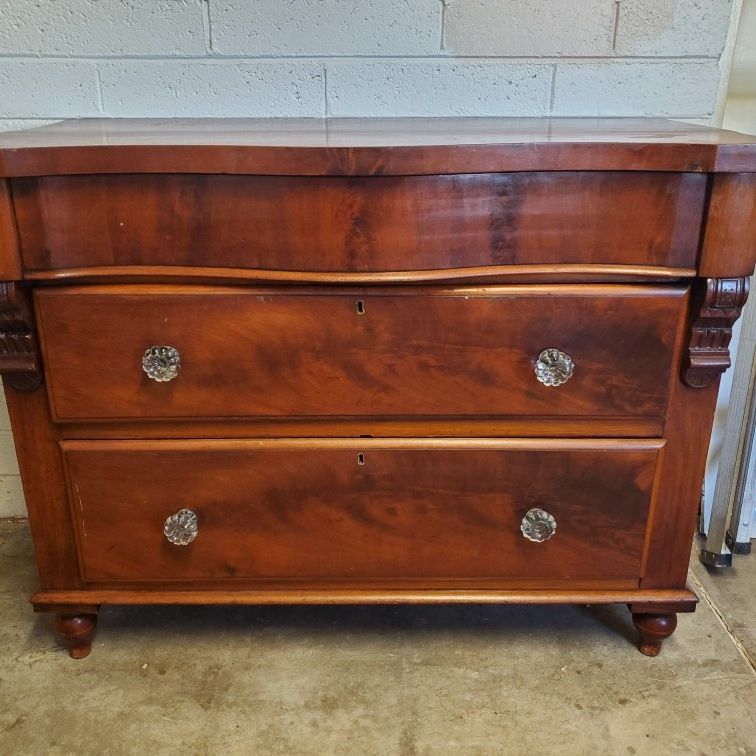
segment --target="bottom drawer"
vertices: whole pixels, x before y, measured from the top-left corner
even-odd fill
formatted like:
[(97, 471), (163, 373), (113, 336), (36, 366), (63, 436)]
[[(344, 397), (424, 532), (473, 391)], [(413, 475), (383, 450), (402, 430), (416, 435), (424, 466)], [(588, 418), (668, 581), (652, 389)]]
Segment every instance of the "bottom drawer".
[[(254, 440), (250, 441), (63, 442), (83, 577), (89, 582), (230, 580), (234, 578), (340, 580), (567, 578), (638, 578), (658, 455), (664, 441), (405, 439)], [(196, 537), (184, 546), (171, 543), (164, 532), (165, 519), (183, 508), (196, 514)], [(522, 518), (532, 509), (546, 510), (557, 523), (553, 536), (541, 542), (529, 540), (521, 531)], [(171, 537), (191, 539), (192, 529), (176, 528)], [(548, 536), (552, 526), (548, 521), (538, 527)]]

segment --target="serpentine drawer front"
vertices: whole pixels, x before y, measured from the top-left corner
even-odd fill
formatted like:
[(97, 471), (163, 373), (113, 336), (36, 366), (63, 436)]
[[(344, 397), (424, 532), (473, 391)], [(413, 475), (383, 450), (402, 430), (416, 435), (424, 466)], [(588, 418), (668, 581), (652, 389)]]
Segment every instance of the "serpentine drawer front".
[(681, 287), (564, 285), (412, 290), (369, 289), (345, 294), (331, 288), (301, 293), (291, 289), (184, 287), (97, 287), (37, 292), (37, 306), (43, 333), (43, 351), (53, 412), (58, 419), (296, 416), (585, 416), (662, 418), (665, 410), (675, 343), (685, 322), (686, 290)]
[(423, 603), (621, 603), (629, 606), (643, 653), (656, 656), (680, 613), (693, 611), (697, 599), (685, 583), (720, 376), (729, 367), (731, 330), (745, 303), (756, 256), (756, 138), (661, 120), (487, 119), (84, 120), (0, 135), (0, 362), (40, 576), (33, 608), (55, 613), (57, 633), (76, 659), (88, 655), (102, 604)]
[(310, 273), (327, 271), (368, 272), (470, 268), (505, 264), (604, 263), (692, 268), (695, 264), (695, 251), (706, 188), (705, 177), (694, 173), (576, 172), (438, 176), (314, 178), (304, 182), (299, 177), (143, 175), (41, 177), (15, 181), (14, 200), (19, 216), (25, 263), (33, 270), (94, 266), (210, 266)]
[[(324, 579), (500, 578), (625, 579), (624, 585), (637, 586), (660, 441), (612, 441), (402, 440), (332, 440), (272, 440), (225, 442), (64, 442), (64, 450), (78, 532), (83, 577), (88, 581), (189, 580), (248, 578), (319, 580)], [(187, 542), (171, 543), (164, 532), (166, 521), (182, 509), (191, 512)], [(526, 534), (546, 539), (539, 543), (523, 535), (522, 522), (528, 513), (541, 510), (554, 518), (538, 517), (546, 531)]]

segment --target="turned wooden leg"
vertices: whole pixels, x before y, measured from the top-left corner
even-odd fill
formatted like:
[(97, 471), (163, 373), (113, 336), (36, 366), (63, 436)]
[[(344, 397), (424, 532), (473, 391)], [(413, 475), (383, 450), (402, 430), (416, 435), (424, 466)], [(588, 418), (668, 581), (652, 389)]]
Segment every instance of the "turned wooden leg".
[(660, 653), (663, 641), (673, 633), (677, 625), (677, 615), (673, 613), (666, 614), (644, 613), (632, 613), (632, 620), (639, 634), (639, 650), (645, 655), (655, 657)]
[(97, 614), (78, 614), (74, 615), (64, 614), (58, 614), (55, 618), (55, 629), (58, 636), (67, 648), (71, 657), (77, 659), (81, 659), (89, 655), (96, 628)]

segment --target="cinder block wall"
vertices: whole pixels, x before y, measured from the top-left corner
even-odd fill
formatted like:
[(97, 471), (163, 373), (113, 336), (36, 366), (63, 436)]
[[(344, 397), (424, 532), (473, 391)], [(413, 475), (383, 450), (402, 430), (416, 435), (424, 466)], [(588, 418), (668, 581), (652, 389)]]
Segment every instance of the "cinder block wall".
[(3, 0), (0, 18), (0, 118), (14, 122), (90, 116), (294, 116), (598, 115), (615, 116), (650, 115), (708, 119), (714, 110), (720, 78), (719, 61), (728, 31), (732, 0)]
[[(735, 0), (2, 0), (0, 11), (0, 129), (32, 126), (63, 118), (98, 117), (280, 116), (284, 117), (505, 115), (516, 116), (663, 116), (709, 121), (714, 115), (723, 80), (720, 68)], [(0, 414), (0, 516), (24, 516), (24, 507), (5, 413)]]

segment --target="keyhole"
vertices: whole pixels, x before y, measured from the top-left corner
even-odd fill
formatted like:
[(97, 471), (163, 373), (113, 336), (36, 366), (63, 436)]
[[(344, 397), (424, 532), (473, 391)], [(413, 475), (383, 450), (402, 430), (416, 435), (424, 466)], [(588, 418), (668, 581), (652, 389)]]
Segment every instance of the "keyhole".
[(365, 313), (365, 304), (363, 300), (357, 300), (356, 305), (356, 309), (358, 314), (360, 315), (364, 315)]
[(357, 459), (358, 465), (364, 465), (365, 463), (365, 457), (364, 453), (358, 453), (357, 455)]

